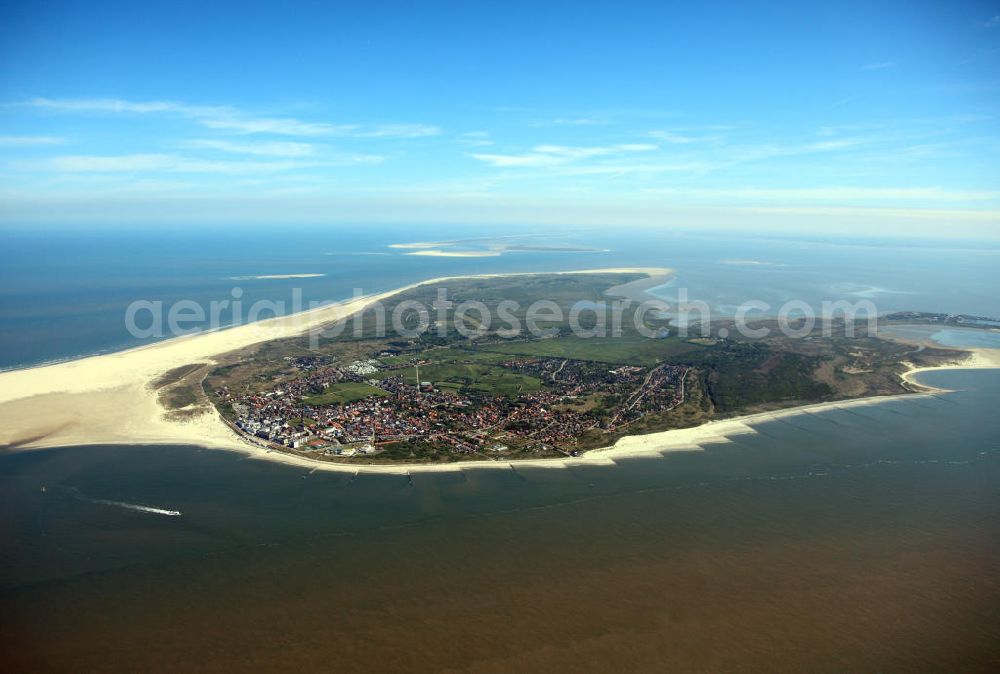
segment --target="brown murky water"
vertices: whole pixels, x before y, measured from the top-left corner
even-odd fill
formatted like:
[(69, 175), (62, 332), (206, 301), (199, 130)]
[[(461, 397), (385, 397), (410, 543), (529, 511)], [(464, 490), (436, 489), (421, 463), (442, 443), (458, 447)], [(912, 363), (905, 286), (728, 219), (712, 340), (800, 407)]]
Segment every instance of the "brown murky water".
[[(995, 418), (1000, 376), (986, 373), (937, 373), (966, 390), (936, 399), (909, 399), (852, 412), (838, 411), (761, 425), (760, 434), (692, 453), (604, 468), (474, 473), (406, 478), (314, 474), (186, 448), (80, 448), (0, 458), (3, 551), (0, 555), (0, 657), (5, 671), (240, 670), (421, 671), (996, 671), (1000, 661), (1000, 425)], [(182, 517), (160, 516), (94, 501), (113, 501), (181, 510)]]

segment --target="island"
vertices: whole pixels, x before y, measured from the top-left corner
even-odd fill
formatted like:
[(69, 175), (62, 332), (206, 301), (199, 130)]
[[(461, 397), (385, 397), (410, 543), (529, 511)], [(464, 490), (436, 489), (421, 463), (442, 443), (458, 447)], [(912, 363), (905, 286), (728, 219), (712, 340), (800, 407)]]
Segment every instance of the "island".
[[(635, 268), (443, 278), (238, 327), (172, 339), (127, 351), (0, 374), (0, 444), (6, 451), (83, 444), (186, 444), (239, 451), (254, 457), (323, 469), (401, 472), (526, 464), (558, 467), (576, 463), (612, 464), (621, 457), (701, 448), (706, 443), (753, 431), (753, 421), (827, 407), (875, 404), (889, 395), (934, 395), (907, 376), (923, 368), (962, 365), (974, 354), (870, 334), (867, 322), (836, 321), (829, 335), (816, 331), (794, 337), (784, 335), (773, 318), (757, 321), (754, 328), (769, 328), (767, 337), (745, 337), (731, 320), (714, 320), (704, 333), (697, 324), (681, 335), (675, 316), (655, 310), (635, 315), (654, 289), (672, 280), (671, 269)], [(445, 291), (454, 307), (475, 301), (506, 320), (491, 323), (476, 311), (421, 315), (407, 306), (432, 307)], [(401, 317), (405, 334), (379, 330), (379, 314)], [(904, 314), (892, 317), (893, 323), (931, 321), (933, 315)], [(532, 323), (535, 331), (510, 332), (508, 325)], [(541, 317), (528, 315), (540, 299), (548, 309)], [(996, 364), (979, 358), (975, 366)]]
[[(223, 355), (216, 364), (178, 369), (158, 382), (162, 404), (180, 417), (215, 410), (238, 437), (263, 449), (317, 461), (366, 466), (574, 458), (615, 445), (625, 438), (698, 427), (709, 422), (805, 406), (911, 393), (922, 389), (901, 376), (910, 369), (959, 362), (970, 354), (955, 350), (910, 346), (869, 334), (866, 321), (849, 326), (840, 321), (830, 335), (784, 336), (774, 320), (758, 321), (753, 329), (769, 328), (769, 337), (743, 337), (731, 321), (715, 321), (706, 335), (694, 325), (681, 337), (672, 317), (645, 315), (641, 335), (633, 313), (649, 289), (669, 279), (669, 270), (625, 273), (551, 274), (459, 279), (423, 285), (395, 295), (383, 304), (388, 316), (407, 303), (430, 308), (443, 291), (454, 304), (475, 299), (496, 316), (500, 302), (515, 302), (519, 308), (508, 315), (521, 326), (528, 320), (525, 308), (538, 299), (558, 305), (562, 320), (546, 324), (544, 335), (504, 334), (500, 327), (483, 328), (478, 315), (429, 320), (419, 336), (375, 335), (375, 313), (360, 316), (362, 330), (310, 344), (304, 336), (278, 340)], [(574, 329), (568, 318), (575, 303), (605, 304), (619, 297), (630, 305), (619, 318), (620, 335), (592, 336), (599, 319), (592, 310), (589, 325), (580, 317)]]

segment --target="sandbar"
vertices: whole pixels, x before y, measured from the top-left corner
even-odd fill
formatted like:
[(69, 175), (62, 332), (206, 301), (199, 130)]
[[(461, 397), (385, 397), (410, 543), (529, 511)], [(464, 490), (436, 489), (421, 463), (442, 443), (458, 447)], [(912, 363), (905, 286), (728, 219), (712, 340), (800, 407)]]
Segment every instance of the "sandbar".
[(237, 276), (229, 277), (230, 280), (242, 281), (245, 280), (261, 280), (284, 279), (311, 278), (323, 277), (327, 274), (319, 273), (296, 273), (292, 274), (259, 275), (245, 276)]
[(472, 251), (450, 251), (435, 249), (419, 249), (404, 254), (411, 256), (443, 257), (452, 258), (468, 258), (491, 257), (497, 257), (503, 253), (498, 250)]

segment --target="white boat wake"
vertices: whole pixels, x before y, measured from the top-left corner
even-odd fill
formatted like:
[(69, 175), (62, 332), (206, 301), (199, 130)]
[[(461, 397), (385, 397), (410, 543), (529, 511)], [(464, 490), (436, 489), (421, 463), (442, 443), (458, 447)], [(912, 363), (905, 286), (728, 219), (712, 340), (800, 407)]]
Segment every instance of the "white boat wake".
[(86, 498), (87, 501), (97, 504), (119, 507), (131, 510), (153, 514), (168, 516), (181, 516), (182, 512), (175, 510), (163, 509), (144, 505), (101, 499), (94, 499)]

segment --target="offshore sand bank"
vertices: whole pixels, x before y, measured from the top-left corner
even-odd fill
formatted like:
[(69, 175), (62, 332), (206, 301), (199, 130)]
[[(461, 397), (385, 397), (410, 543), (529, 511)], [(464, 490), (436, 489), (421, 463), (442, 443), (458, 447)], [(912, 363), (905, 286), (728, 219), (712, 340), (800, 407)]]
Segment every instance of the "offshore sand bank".
[[(647, 278), (611, 288), (608, 293), (635, 298), (670, 279), (674, 272), (664, 268), (616, 268), (558, 272), (543, 272), (435, 278), (382, 293), (231, 328), (175, 338), (147, 346), (62, 363), (0, 373), (0, 445), (11, 451), (64, 446), (111, 444), (178, 444), (239, 451), (256, 458), (319, 470), (401, 473), (523, 466), (559, 468), (583, 464), (614, 465), (615, 459), (700, 449), (705, 443), (726, 441), (730, 436), (754, 432), (753, 423), (826, 409), (876, 404), (887, 397), (875, 397), (809, 405), (715, 421), (696, 427), (622, 438), (614, 445), (571, 458), (508, 461), (468, 461), (441, 465), (425, 464), (349, 464), (307, 459), (254, 445), (230, 430), (215, 410), (184, 420), (169, 418), (152, 384), (169, 371), (191, 364), (214, 364), (221, 355), (263, 342), (295, 336), (363, 311), (367, 306), (413, 288), (459, 279), (521, 276), (537, 274), (644, 273)], [(995, 367), (1000, 365), (1000, 355), (977, 349), (974, 361), (952, 367)], [(923, 369), (913, 368), (903, 376), (908, 381)]]

